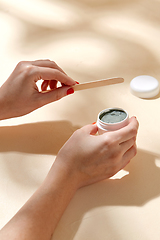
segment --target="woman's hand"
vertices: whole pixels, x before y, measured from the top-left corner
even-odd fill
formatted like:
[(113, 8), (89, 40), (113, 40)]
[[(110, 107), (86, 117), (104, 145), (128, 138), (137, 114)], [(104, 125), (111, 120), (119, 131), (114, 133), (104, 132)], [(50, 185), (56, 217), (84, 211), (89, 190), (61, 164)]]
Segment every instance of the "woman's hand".
[(32, 196), (12, 219), (5, 226), (0, 232), (0, 239), (4, 240), (8, 239), (12, 240), (19, 239), (23, 240), (28, 239), (41, 240), (43, 239), (50, 240), (62, 215), (78, 188), (106, 179), (110, 177), (123, 168), (136, 155), (136, 144), (135, 144), (138, 127), (138, 123), (136, 118), (132, 117), (128, 126), (114, 132), (109, 132), (96, 136), (97, 129), (97, 125), (88, 125), (76, 131), (58, 153), (56, 160), (52, 166), (45, 180)]
[(136, 154), (136, 137), (138, 129), (138, 122), (135, 117), (131, 117), (129, 125), (119, 130), (112, 132), (107, 132), (101, 135), (95, 135), (98, 129), (96, 125), (88, 125), (76, 131), (66, 143), (59, 152), (53, 168), (56, 167), (60, 168), (60, 174), (63, 174), (63, 170), (73, 177), (73, 181), (76, 185), (76, 189), (77, 188), (87, 185), (109, 178), (125, 167)]
[[(0, 89), (0, 120), (14, 117), (18, 117), (29, 113), (38, 108), (44, 105), (60, 99), (65, 96), (74, 92), (70, 86), (74, 85), (77, 83), (66, 75), (62, 69), (54, 62), (49, 60), (39, 60), (35, 61), (25, 61), (18, 63), (15, 69), (8, 79), (2, 86)], [(42, 92), (38, 90), (36, 83), (39, 80), (43, 80), (41, 87)], [(61, 83), (61, 87), (57, 87), (57, 82)]]

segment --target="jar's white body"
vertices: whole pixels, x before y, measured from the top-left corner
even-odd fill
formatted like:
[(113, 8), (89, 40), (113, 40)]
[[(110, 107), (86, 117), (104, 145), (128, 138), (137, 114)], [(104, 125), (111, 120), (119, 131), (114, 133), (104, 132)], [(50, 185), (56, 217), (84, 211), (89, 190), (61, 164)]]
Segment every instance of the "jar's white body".
[[(128, 113), (124, 109), (118, 108), (109, 108), (102, 110), (98, 115), (97, 121), (98, 131), (99, 134), (102, 134), (107, 131), (114, 131), (124, 127), (128, 125), (129, 121), (129, 117)], [(104, 113), (106, 113), (112, 110), (115, 110), (122, 111), (126, 113), (126, 118), (123, 120), (119, 122), (111, 123), (107, 123), (100, 120), (100, 116)]]

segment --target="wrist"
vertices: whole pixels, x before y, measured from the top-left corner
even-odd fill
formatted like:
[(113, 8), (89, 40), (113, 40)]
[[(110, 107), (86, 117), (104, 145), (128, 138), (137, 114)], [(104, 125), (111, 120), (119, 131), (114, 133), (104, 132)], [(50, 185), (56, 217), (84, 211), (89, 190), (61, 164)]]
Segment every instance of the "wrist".
[(0, 87), (0, 120), (3, 120), (8, 119), (14, 117), (14, 114), (12, 113), (13, 109), (12, 105), (13, 101), (12, 102), (8, 100), (7, 96), (5, 96), (5, 91), (4, 93)]
[(78, 187), (76, 174), (70, 169), (63, 164), (63, 160), (61, 163), (59, 158), (56, 158), (56, 159), (51, 168), (44, 182), (45, 185), (51, 193), (53, 189), (54, 192), (55, 188), (63, 191), (67, 190), (69, 195), (74, 195), (77, 190), (80, 187)]
[(0, 96), (0, 120), (2, 120), (7, 119), (7, 115), (8, 109), (6, 109), (6, 104), (4, 100), (3, 102), (3, 99), (1, 95)]

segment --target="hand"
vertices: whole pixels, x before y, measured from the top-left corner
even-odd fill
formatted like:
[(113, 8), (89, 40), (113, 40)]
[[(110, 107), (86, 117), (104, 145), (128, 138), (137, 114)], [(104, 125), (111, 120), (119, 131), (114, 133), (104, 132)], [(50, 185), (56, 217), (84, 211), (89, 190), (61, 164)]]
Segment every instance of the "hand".
[[(5, 119), (13, 117), (18, 117), (27, 114), (36, 109), (44, 105), (60, 99), (61, 98), (69, 94), (74, 92), (71, 86), (77, 83), (66, 75), (62, 69), (54, 62), (49, 60), (38, 60), (36, 61), (25, 61), (18, 63), (15, 69), (8, 79), (2, 86), (0, 89), (0, 109), (1, 107), (0, 115), (0, 119)], [(42, 79), (43, 81), (41, 87), (41, 91), (39, 91), (36, 82)], [(61, 86), (57, 88), (57, 82), (61, 82)]]
[(12, 219), (5, 226), (0, 232), (0, 239), (4, 240), (9, 239), (22, 239), (20, 240), (29, 239), (39, 240), (43, 239), (50, 240), (62, 215), (78, 188), (85, 186), (110, 177), (125, 166), (133, 158), (136, 153), (136, 146), (135, 142), (138, 128), (138, 123), (136, 118), (132, 117), (128, 126), (114, 132), (107, 132), (102, 135), (96, 136), (97, 129), (97, 125), (88, 125), (76, 131), (61, 149), (45, 180), (32, 196)]
[(95, 135), (98, 129), (96, 125), (88, 125), (76, 131), (66, 143), (59, 152), (56, 159), (54, 166), (60, 168), (60, 174), (63, 174), (63, 171), (68, 172), (68, 174), (73, 176), (73, 182), (76, 184), (77, 188), (87, 185), (109, 178), (125, 167), (136, 154), (136, 146), (135, 142), (138, 129), (138, 122), (135, 117), (131, 117), (129, 125), (119, 130), (112, 132), (107, 132), (101, 135)]

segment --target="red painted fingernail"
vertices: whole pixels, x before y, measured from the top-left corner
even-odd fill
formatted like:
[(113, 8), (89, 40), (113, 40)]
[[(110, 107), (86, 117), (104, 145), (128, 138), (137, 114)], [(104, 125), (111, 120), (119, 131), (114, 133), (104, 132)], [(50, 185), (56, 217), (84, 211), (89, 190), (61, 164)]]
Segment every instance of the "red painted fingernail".
[(69, 88), (67, 91), (67, 95), (72, 94), (74, 93), (74, 89), (73, 88)]
[(77, 85), (78, 83), (79, 85), (79, 82), (75, 81)]
[(92, 123), (93, 125), (97, 123), (95, 122)]

